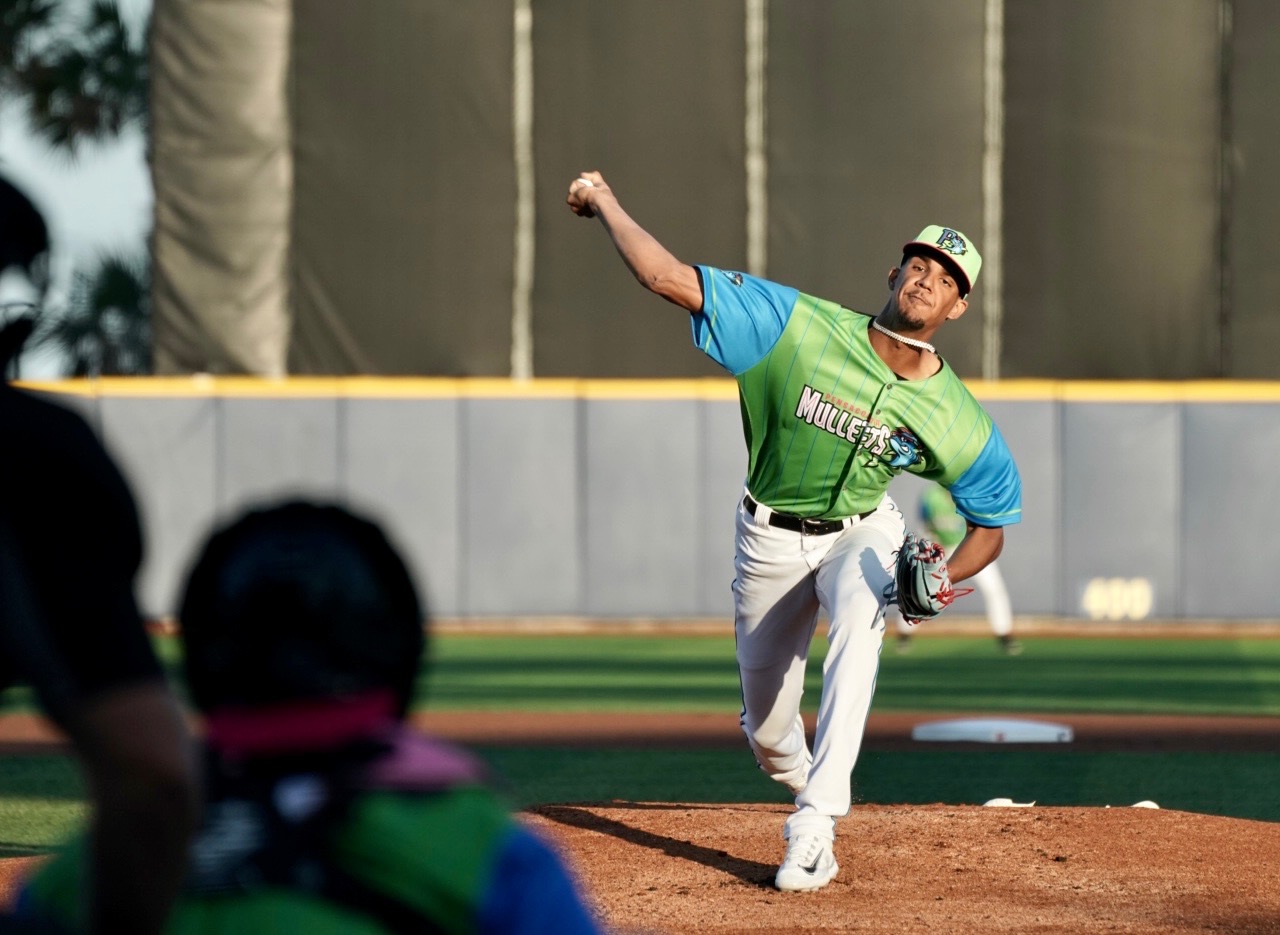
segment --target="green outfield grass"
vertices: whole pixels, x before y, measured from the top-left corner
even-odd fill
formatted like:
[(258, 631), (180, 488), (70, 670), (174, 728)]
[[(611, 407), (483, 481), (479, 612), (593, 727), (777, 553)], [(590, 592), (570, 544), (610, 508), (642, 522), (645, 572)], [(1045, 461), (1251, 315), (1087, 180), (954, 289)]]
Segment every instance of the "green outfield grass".
[[(1022, 656), (1002, 657), (989, 637), (935, 634), (917, 637), (908, 655), (884, 647), (874, 710), (1037, 712), (1280, 715), (1280, 639), (1075, 639), (1026, 636)], [(722, 636), (653, 634), (441, 635), (435, 639), (418, 703), (434, 710), (651, 711), (736, 712), (738, 691), (731, 632)], [(860, 802), (976, 804), (1000, 796), (1047, 805), (1121, 806), (1149, 798), (1168, 808), (1274, 821), (1280, 820), (1280, 751), (1274, 754), (1158, 754), (993, 750), (867, 751), (854, 772), (855, 795)], [(742, 750), (659, 750), (507, 748), (481, 749), (517, 807), (549, 802), (628, 801), (786, 802), (785, 793), (756, 770), (744, 743)], [(66, 756), (0, 756), (0, 857), (43, 852), (83, 818), (83, 793), (78, 774)], [(811, 711), (817, 704), (823, 639), (816, 639), (805, 703)], [(173, 639), (157, 638), (157, 648), (176, 675), (177, 648)], [(25, 692), (5, 693), (0, 708), (29, 708)]]
[(57, 755), (0, 756), (0, 858), (44, 853), (82, 823), (85, 812), (83, 783), (72, 758)]
[[(891, 642), (883, 649), (875, 709), (956, 711), (1280, 715), (1280, 639), (1109, 639), (1023, 638), (1023, 655), (1003, 657), (989, 637), (940, 635), (918, 637), (907, 654), (897, 654)], [(631, 634), (528, 636), (443, 636), (437, 640), (423, 699), (434, 710), (721, 711), (735, 707), (739, 695), (731, 632), (722, 637)], [(808, 706), (816, 709), (825, 639), (816, 638), (805, 692)]]
[[(859, 760), (853, 778), (855, 804), (920, 804), (979, 805), (997, 796), (1047, 806), (1127, 806), (1150, 799), (1163, 808), (1259, 820), (1280, 821), (1280, 754), (1111, 753), (993, 749), (974, 751), (865, 751)], [(603, 801), (663, 802), (790, 802), (785, 790), (758, 770), (744, 744), (743, 750), (489, 749), (480, 751), (503, 780), (514, 805)]]
[[(910, 653), (898, 654), (889, 640), (882, 654), (875, 709), (956, 711), (1280, 715), (1280, 638), (1099, 638), (1024, 637), (1022, 656), (1003, 657), (989, 636), (923, 635), (914, 639)], [(731, 632), (727, 624), (724, 636), (618, 633), (440, 635), (434, 638), (418, 693), (418, 704), (439, 710), (650, 711), (716, 712), (736, 707), (739, 693)], [(806, 705), (816, 709), (825, 639), (815, 638), (806, 689)], [(158, 636), (155, 645), (179, 685), (177, 640)], [(29, 695), (19, 690), (0, 695), (0, 711), (30, 708)]]

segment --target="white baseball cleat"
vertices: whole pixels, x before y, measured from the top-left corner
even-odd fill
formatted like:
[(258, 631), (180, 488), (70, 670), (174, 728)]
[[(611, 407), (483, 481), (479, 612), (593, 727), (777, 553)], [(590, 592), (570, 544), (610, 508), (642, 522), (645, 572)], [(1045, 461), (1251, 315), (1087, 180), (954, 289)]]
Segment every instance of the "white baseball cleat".
[(775, 886), (781, 891), (803, 891), (819, 889), (833, 880), (839, 869), (834, 856), (832, 841), (814, 834), (798, 834), (789, 840), (786, 856), (775, 877)]

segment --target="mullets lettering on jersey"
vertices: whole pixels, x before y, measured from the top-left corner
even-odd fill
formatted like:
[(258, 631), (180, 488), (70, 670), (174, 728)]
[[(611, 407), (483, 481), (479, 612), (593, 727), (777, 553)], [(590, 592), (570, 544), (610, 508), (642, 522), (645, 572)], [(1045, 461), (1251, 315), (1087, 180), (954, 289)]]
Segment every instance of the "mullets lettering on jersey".
[(835, 436), (857, 444), (861, 435), (861, 446), (868, 449), (877, 456), (884, 452), (890, 432), (887, 425), (870, 425), (867, 420), (856, 416), (851, 412), (825, 400), (822, 392), (806, 384), (802, 390), (795, 414), (797, 418)]

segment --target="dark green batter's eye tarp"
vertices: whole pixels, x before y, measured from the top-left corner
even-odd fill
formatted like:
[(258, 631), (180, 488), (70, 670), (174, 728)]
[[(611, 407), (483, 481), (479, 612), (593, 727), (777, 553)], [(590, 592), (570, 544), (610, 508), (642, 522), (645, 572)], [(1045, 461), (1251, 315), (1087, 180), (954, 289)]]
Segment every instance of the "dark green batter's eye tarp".
[[(983, 135), (983, 3), (897, 2), (853, 3), (828, 0), (816, 3), (772, 4), (769, 25), (769, 276), (865, 312), (877, 313), (888, 297), (887, 273), (901, 259), (901, 247), (928, 225), (941, 224), (964, 231), (983, 249), (981, 170)], [(980, 280), (965, 318), (941, 330), (935, 343), (962, 375), (980, 373), (984, 283)]]
[[(1080, 0), (1066, 5), (1019, 0), (806, 0), (616, 0), (499, 0), (481, 5), (429, 0), (335, 3), (313, 0), (155, 0), (152, 29), (155, 361), (160, 372), (667, 377), (719, 374), (690, 343), (687, 316), (637, 286), (597, 224), (572, 217), (563, 203), (568, 183), (582, 169), (600, 169), (636, 219), (681, 259), (754, 272), (869, 312), (880, 308), (901, 243), (932, 222), (960, 228), (991, 258), (965, 315), (938, 334), (937, 346), (964, 377), (1159, 378), (1280, 377), (1272, 352), (1280, 333), (1272, 299), (1280, 285), (1271, 242), (1280, 224), (1280, 5), (1255, 0)], [(994, 158), (1004, 178), (989, 185)]]
[(447, 374), (506, 374), (509, 368), (515, 190), (512, 168), (512, 13), (507, 3), (458, 3), (451, 0), (379, 0), (373, 3), (334, 3), (329, 0), (294, 0), (292, 112), (296, 179), (292, 279), (295, 329), (290, 354), (291, 371), (306, 373)]
[(1280, 7), (1271, 0), (1233, 0), (1227, 77), (1229, 91), (1227, 171), (1229, 175), (1227, 211), (1226, 289), (1224, 315), (1227, 369), (1224, 376), (1251, 379), (1280, 379), (1280, 316), (1275, 308), (1280, 291), (1280, 57)]
[(573, 217), (564, 203), (569, 183), (581, 170), (600, 170), (634, 218), (683, 261), (741, 268), (745, 264), (744, 99), (744, 21), (742, 0), (598, 2), (594, 0), (566, 0), (552, 3), (534, 2), (534, 89), (537, 234), (533, 322), (535, 374), (546, 376), (602, 376), (657, 377), (723, 373), (692, 346), (687, 313), (642, 290), (620, 261), (598, 223)]
[(1068, 4), (1012, 2), (1006, 4), (1006, 79), (1004, 376), (1052, 376), (1068, 378), (1186, 378), (1218, 375), (1218, 3), (1207, 0), (1080, 0)]

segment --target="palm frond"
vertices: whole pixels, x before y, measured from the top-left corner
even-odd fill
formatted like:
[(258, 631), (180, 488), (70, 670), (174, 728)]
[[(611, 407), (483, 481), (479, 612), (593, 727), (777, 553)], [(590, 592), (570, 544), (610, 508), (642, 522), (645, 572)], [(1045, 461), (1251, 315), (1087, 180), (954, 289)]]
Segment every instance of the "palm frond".
[(6, 87), (14, 83), (14, 77), (19, 65), (31, 51), (35, 38), (51, 26), (58, 4), (57, 0), (7, 0), (0, 8), (0, 87)]
[(91, 270), (77, 272), (69, 305), (62, 315), (46, 317), (34, 339), (34, 345), (53, 348), (68, 360), (72, 376), (137, 375), (151, 372), (151, 323), (148, 261), (143, 255), (105, 254)]
[[(94, 0), (80, 28), (59, 30), (53, 27), (67, 24), (54, 20), (41, 6), (41, 21), (50, 31), (41, 43), (28, 43), (28, 52), (16, 57), (13, 66), (13, 82), (27, 100), (28, 120), (34, 132), (50, 144), (74, 155), (82, 143), (115, 138), (129, 123), (146, 121), (148, 74), (145, 49), (134, 47), (116, 4), (107, 0)], [(30, 5), (46, 4), (50, 0), (16, 0)]]

